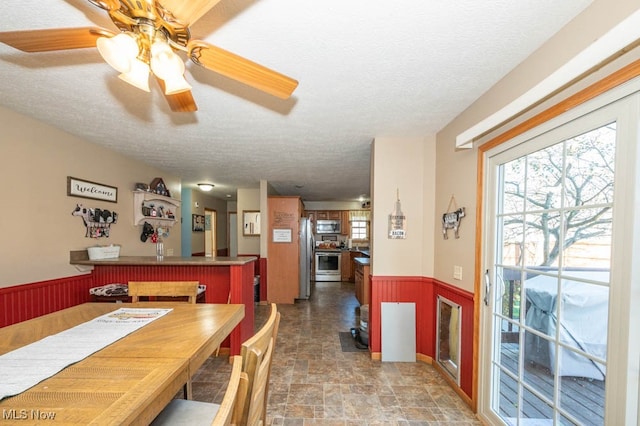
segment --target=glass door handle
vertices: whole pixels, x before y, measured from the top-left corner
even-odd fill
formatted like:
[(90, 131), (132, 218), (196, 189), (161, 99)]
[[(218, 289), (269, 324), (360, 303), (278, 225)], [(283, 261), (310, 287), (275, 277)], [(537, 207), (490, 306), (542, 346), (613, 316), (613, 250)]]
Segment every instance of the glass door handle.
[(483, 300), (485, 305), (488, 306), (489, 304), (489, 295), (491, 286), (490, 275), (489, 277), (489, 272), (488, 268), (485, 272), (484, 277), (484, 282), (485, 286), (484, 293), (484, 298)]

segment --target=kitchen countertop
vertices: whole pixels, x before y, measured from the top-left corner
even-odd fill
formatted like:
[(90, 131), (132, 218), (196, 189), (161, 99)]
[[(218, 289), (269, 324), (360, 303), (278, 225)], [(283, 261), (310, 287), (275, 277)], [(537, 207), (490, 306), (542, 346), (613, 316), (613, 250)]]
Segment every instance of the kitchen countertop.
[(343, 251), (354, 252), (360, 253), (366, 256), (370, 256), (369, 248), (368, 247), (366, 248), (356, 248), (346, 249), (342, 249)]
[(148, 266), (155, 265), (184, 266), (194, 265), (195, 266), (222, 266), (243, 265), (250, 262), (256, 261), (257, 257), (253, 256), (231, 257), (211, 257), (197, 256), (191, 257), (165, 256), (159, 260), (156, 256), (122, 256), (114, 259), (91, 260), (87, 259), (70, 259), (70, 264), (79, 265), (95, 265), (128, 266), (141, 265)]
[(369, 266), (370, 264), (370, 258), (366, 257), (356, 257), (355, 259), (354, 257), (354, 262), (360, 264), (364, 266)]

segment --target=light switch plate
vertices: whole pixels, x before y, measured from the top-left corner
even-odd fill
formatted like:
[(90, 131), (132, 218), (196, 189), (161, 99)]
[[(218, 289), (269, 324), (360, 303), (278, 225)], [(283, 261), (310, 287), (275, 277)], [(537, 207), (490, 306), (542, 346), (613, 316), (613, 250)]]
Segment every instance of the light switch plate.
[(454, 265), (454, 267), (453, 278), (457, 280), (462, 280), (462, 267), (457, 265)]

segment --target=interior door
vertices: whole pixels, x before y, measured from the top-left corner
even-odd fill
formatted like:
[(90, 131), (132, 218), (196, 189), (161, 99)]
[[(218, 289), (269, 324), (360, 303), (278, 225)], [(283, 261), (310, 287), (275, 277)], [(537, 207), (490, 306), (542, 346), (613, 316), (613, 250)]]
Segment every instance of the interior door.
[(216, 238), (217, 231), (216, 226), (216, 211), (214, 210), (205, 209), (205, 256), (210, 257), (215, 257), (217, 249)]
[(486, 286), (482, 311), (481, 366), (479, 415), (491, 424), (524, 425), (583, 425), (628, 424), (625, 420), (620, 423), (620, 413), (637, 411), (637, 389), (620, 400), (613, 398), (620, 386), (630, 390), (629, 380), (637, 382), (637, 360), (627, 358), (621, 363), (610, 361), (620, 359), (618, 348), (627, 348), (626, 355), (638, 353), (627, 334), (621, 336), (618, 330), (639, 327), (628, 323), (633, 313), (619, 309), (627, 304), (635, 282), (630, 275), (632, 264), (621, 248), (627, 246), (634, 223), (625, 211), (631, 208), (639, 179), (630, 185), (626, 179), (637, 175), (637, 161), (633, 158), (637, 148), (638, 99), (637, 95), (559, 123), (549, 123), (546, 127), (486, 154), (485, 197), (486, 201), (485, 280)]

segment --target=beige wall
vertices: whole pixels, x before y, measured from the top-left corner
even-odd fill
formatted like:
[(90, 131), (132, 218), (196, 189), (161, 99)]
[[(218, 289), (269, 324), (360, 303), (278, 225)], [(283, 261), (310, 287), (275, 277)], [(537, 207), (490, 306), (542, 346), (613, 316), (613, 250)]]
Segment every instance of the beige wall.
[[(216, 250), (227, 248), (227, 201), (214, 197), (210, 196), (198, 189), (191, 189), (192, 199), (191, 214), (195, 214), (204, 215), (205, 209), (216, 210)], [(191, 253), (200, 253), (205, 251), (205, 232), (192, 232)], [(198, 207), (195, 206), (197, 202)]]
[[(58, 278), (80, 274), (77, 269), (69, 264), (69, 251), (85, 249), (96, 244), (121, 244), (121, 255), (155, 255), (155, 246), (140, 241), (140, 227), (133, 225), (133, 189), (136, 182), (150, 183), (153, 178), (162, 177), (174, 198), (180, 198), (180, 180), (176, 177), (87, 142), (67, 133), (4, 108), (0, 106), (0, 176), (3, 183), (0, 224), (0, 287)], [(119, 213), (118, 222), (111, 227), (110, 237), (97, 239), (85, 238), (85, 228), (80, 217), (71, 216), (71, 212), (79, 202), (85, 206), (110, 210)], [(66, 196), (67, 175), (118, 188), (118, 203), (114, 203)], [(165, 243), (166, 248), (178, 255), (180, 251), (180, 224), (181, 209), (177, 210), (177, 222)]]
[[(269, 205), (268, 198), (271, 196), (275, 196), (279, 195), (273, 186), (266, 180), (260, 180), (259, 209), (261, 213), (261, 218), (265, 220), (268, 216), (268, 211)], [(259, 255), (264, 258), (268, 258), (268, 246), (269, 238), (267, 228), (262, 228), (261, 231), (260, 242), (259, 244), (260, 248)]]
[(362, 209), (362, 203), (358, 201), (304, 201), (305, 210), (358, 210)]
[[(436, 231), (434, 264), (435, 278), (471, 291), (474, 287), (473, 275), (476, 265), (475, 238), (477, 170), (477, 147), (472, 150), (455, 150), (456, 136), (497, 111), (537, 84), (586, 47), (640, 7), (637, 1), (623, 0), (612, 2), (604, 0), (595, 0), (593, 4), (502, 80), (442, 130), (437, 136), (436, 191), (435, 206), (437, 215), (446, 210), (451, 194), (455, 194), (458, 205), (466, 207), (467, 216), (462, 221), (459, 240), (445, 240)], [(452, 274), (454, 265), (463, 266), (463, 281), (453, 281)], [(509, 127), (505, 126), (502, 131)]]
[[(260, 236), (243, 236), (242, 227), (242, 214), (243, 210), (251, 210), (260, 211), (260, 194), (261, 192), (259, 188), (238, 188), (237, 193), (238, 235), (238, 254), (243, 255), (253, 255), (260, 254)], [(264, 226), (260, 229), (264, 232)]]
[[(376, 138), (372, 146), (373, 153), (372, 180), (372, 223), (372, 276), (432, 276), (432, 260), (424, 257), (433, 252), (433, 227), (429, 225), (433, 219), (432, 202), (435, 188), (433, 163), (435, 156), (434, 138)], [(387, 235), (388, 231), (388, 217), (394, 210), (398, 192), (402, 210), (407, 219), (407, 235), (405, 239), (389, 239)]]

